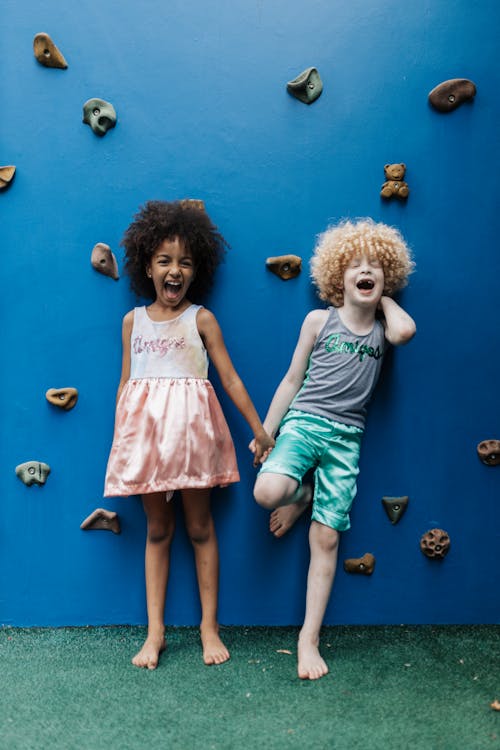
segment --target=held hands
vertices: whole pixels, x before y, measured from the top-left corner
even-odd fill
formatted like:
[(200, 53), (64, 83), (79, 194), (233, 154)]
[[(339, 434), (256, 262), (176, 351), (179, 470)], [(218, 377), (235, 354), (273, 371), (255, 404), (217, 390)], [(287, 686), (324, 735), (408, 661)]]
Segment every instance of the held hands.
[(249, 449), (254, 455), (254, 459), (253, 464), (255, 467), (264, 462), (272, 450), (275, 444), (275, 440), (264, 431), (255, 436), (255, 438), (249, 443)]

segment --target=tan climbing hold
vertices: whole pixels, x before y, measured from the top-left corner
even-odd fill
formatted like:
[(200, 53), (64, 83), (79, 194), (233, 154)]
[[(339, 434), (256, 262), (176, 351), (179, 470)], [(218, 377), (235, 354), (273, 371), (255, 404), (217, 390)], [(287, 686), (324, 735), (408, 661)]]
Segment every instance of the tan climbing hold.
[(94, 269), (103, 274), (117, 280), (119, 279), (118, 267), (116, 259), (110, 247), (104, 243), (97, 243), (92, 250), (91, 259), (91, 263)]
[(446, 531), (436, 528), (428, 531), (421, 537), (420, 546), (422, 553), (430, 559), (443, 559), (448, 553), (450, 546), (450, 538)]
[(0, 166), (0, 190), (4, 189), (9, 186), (14, 176), (16, 171), (16, 167), (11, 165), (6, 166)]
[(58, 48), (47, 33), (39, 33), (35, 35), (33, 42), (34, 53), (37, 60), (40, 64), (46, 67), (64, 69), (68, 67), (66, 60)]
[(78, 393), (77, 388), (69, 387), (67, 388), (58, 388), (60, 389), (51, 388), (46, 391), (46, 399), (52, 404), (64, 410), (69, 411), (75, 406), (78, 398)]
[(203, 200), (195, 199), (183, 199), (179, 201), (181, 208), (195, 208), (202, 211), (205, 211), (205, 205)]
[(21, 481), (28, 486), (35, 484), (39, 486), (44, 485), (51, 470), (49, 466), (45, 463), (32, 460), (34, 461), (28, 461), (17, 466), (15, 470), (16, 474)]
[(500, 701), (496, 699), (490, 704), (490, 706), (491, 708), (496, 711), (500, 711)]
[(492, 439), (480, 441), (477, 447), (477, 452), (480, 459), (483, 463), (489, 466), (493, 466), (500, 465), (500, 440)]
[(116, 534), (121, 534), (121, 528), (118, 513), (101, 508), (97, 508), (81, 523), (80, 528), (83, 530), (109, 530)]
[(366, 553), (360, 558), (345, 559), (344, 563), (344, 571), (350, 573), (356, 573), (366, 575), (371, 575), (374, 569), (376, 560), (373, 554), (369, 553)]
[(284, 255), (282, 256), (276, 256), (267, 258), (266, 263), (267, 268), (282, 279), (287, 280), (294, 278), (300, 274), (301, 270), (302, 259), (298, 256), (294, 255)]

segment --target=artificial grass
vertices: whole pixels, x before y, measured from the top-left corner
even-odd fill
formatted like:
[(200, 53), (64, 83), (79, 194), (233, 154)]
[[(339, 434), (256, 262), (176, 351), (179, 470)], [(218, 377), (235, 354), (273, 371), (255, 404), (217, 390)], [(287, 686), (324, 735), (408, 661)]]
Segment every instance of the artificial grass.
[(474, 750), (500, 749), (500, 713), (489, 708), (492, 701), (500, 698), (499, 626), (467, 626), (357, 627), (324, 627), (321, 648), (332, 672), (317, 682), (299, 680), (296, 675), (296, 628), (261, 628), (225, 627), (220, 631), (233, 656), (225, 665), (206, 667), (202, 662), (197, 628), (168, 628), (168, 647), (156, 671), (139, 670), (130, 664), (130, 658), (139, 648), (146, 634), (143, 627), (110, 627), (43, 629), (0, 629), (2, 689), (0, 693), (0, 749), (7, 750), (138, 750), (144, 748), (171, 748), (177, 750), (278, 750), (282, 748), (322, 750)]

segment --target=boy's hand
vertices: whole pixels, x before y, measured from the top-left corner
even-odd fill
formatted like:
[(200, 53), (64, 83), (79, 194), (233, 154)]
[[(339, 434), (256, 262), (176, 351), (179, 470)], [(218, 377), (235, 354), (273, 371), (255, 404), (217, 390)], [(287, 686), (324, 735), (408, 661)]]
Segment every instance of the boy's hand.
[(275, 440), (265, 432), (263, 432), (255, 437), (250, 443), (249, 446), (250, 451), (254, 454), (254, 459), (253, 464), (255, 467), (264, 462), (272, 450), (275, 444)]

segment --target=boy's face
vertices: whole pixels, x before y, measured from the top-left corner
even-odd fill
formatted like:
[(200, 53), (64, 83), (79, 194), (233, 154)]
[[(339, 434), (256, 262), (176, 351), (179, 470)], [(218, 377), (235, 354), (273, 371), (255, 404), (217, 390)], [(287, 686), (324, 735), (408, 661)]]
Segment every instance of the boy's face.
[(382, 265), (375, 256), (357, 255), (351, 259), (346, 268), (344, 274), (344, 304), (349, 303), (366, 307), (371, 307), (376, 308), (383, 293), (384, 287), (384, 273)]

